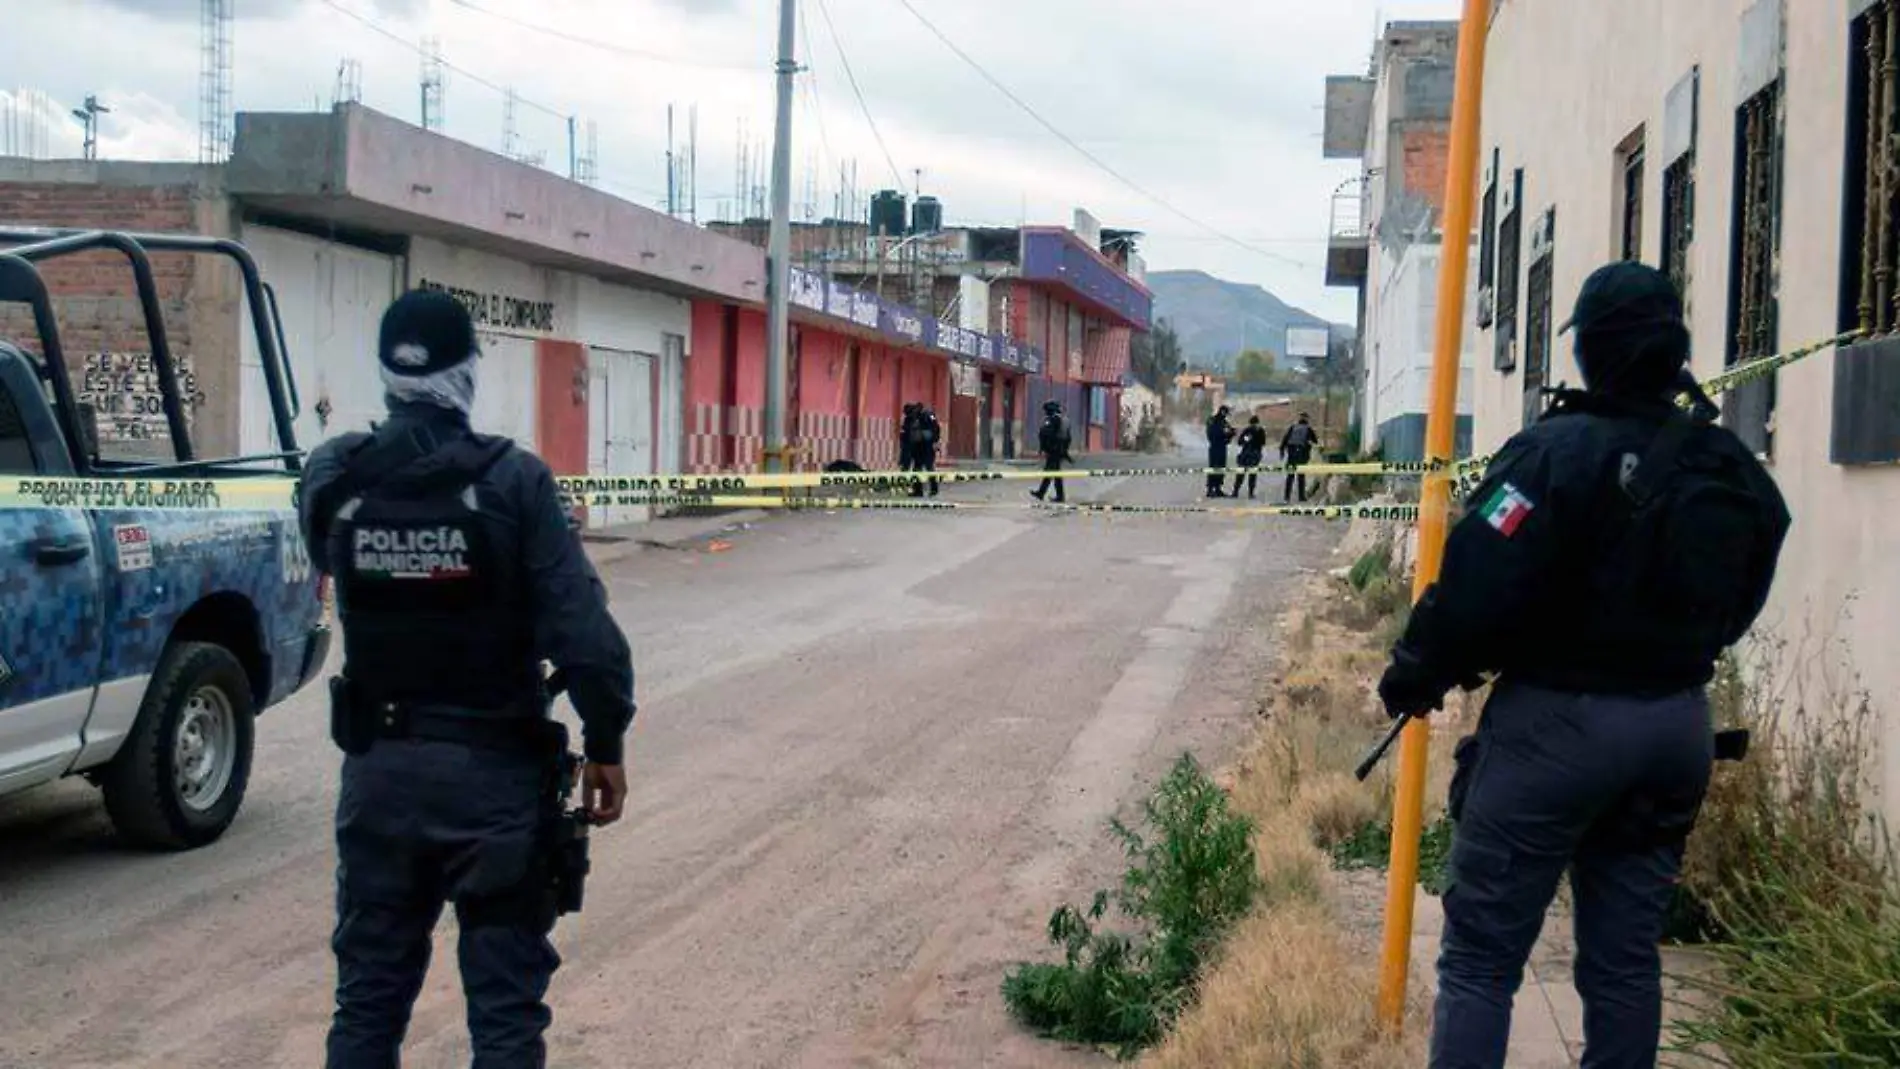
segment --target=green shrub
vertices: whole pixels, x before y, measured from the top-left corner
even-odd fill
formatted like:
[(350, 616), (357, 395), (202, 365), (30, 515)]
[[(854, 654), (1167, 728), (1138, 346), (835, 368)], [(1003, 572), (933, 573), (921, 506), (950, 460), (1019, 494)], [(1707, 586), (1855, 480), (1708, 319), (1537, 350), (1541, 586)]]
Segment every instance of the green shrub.
[[(1005, 1003), (1019, 1021), (1038, 1032), (1064, 1041), (1109, 1044), (1128, 1056), (1157, 1041), (1189, 999), (1197, 976), (1224, 934), (1248, 912), (1259, 890), (1250, 820), (1232, 811), (1226, 794), (1185, 754), (1143, 805), (1152, 840), (1115, 821), (1112, 826), (1131, 862), (1117, 893), (1098, 892), (1087, 911), (1066, 904), (1051, 915), (1048, 940), (1064, 952), (1062, 964), (1025, 964), (1009, 972), (1001, 986)], [(1100, 928), (1112, 902), (1143, 930), (1138, 934), (1111, 933)]]
[[(1333, 846), (1331, 851), (1334, 867), (1343, 870), (1388, 869), (1392, 842), (1392, 824), (1388, 818), (1366, 824), (1352, 836)], [(1442, 817), (1424, 828), (1421, 837), (1418, 872), (1420, 887), (1433, 896), (1442, 895), (1450, 883), (1449, 862), (1454, 826), (1449, 817)]]

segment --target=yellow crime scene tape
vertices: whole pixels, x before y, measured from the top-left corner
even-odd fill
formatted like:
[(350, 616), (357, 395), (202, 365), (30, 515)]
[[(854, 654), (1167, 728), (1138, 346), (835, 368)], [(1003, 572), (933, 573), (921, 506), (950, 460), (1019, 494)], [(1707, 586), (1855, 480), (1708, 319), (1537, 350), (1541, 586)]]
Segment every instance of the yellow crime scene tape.
[[(1166, 515), (1289, 516), (1330, 519), (1366, 518), (1411, 521), (1417, 518), (1417, 506), (1147, 506), (1104, 503), (1038, 504), (1011, 502), (926, 501), (836, 496), (761, 496), (746, 491), (908, 491), (930, 480), (946, 486), (1023, 481), (1280, 475), (1285, 474), (1449, 478), (1455, 498), (1466, 496), (1481, 482), (1491, 454), (1454, 462), (1359, 462), (1261, 465), (1254, 468), (1186, 466), (1126, 468), (1081, 468), (1050, 472), (1034, 469), (922, 472), (808, 472), (556, 477), (561, 491), (577, 505), (742, 508), (834, 511), (857, 510), (1031, 510)], [(0, 508), (73, 508), (111, 510), (286, 510), (295, 506), (297, 481), (279, 474), (251, 478), (33, 477), (0, 476)], [(1705, 393), (1715, 397), (1820, 352), (1865, 336), (1857, 330), (1735, 366), (1701, 384)]]

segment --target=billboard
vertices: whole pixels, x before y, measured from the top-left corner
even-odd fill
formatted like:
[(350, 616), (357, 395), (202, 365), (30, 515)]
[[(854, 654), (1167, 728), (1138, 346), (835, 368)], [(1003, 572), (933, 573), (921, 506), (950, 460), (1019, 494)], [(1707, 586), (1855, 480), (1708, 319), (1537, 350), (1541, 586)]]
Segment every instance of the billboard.
[(1326, 360), (1330, 353), (1331, 331), (1325, 327), (1299, 327), (1289, 326), (1286, 331), (1286, 355), (1291, 359)]

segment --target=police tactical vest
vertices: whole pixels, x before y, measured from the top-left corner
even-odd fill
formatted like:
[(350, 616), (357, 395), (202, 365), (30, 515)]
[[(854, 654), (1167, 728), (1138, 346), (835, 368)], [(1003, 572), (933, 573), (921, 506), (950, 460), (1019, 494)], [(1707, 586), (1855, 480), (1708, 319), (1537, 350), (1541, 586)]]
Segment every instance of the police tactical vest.
[(348, 677), (371, 699), (486, 710), (527, 709), (538, 694), (539, 676), (520, 569), (497, 545), (491, 523), (480, 511), (474, 484), (513, 446), (508, 440), (464, 434), (447, 446), (384, 472), (378, 470), (375, 439), (358, 448), (344, 477), (349, 486), (330, 530), (330, 555), (334, 563)]

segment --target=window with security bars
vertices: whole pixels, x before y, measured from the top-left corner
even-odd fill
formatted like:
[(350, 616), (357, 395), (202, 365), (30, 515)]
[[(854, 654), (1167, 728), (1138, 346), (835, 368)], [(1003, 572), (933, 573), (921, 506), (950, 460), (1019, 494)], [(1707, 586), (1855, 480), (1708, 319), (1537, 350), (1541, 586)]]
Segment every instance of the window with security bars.
[[(1774, 354), (1778, 340), (1778, 267), (1783, 159), (1782, 118), (1782, 81), (1778, 78), (1749, 98), (1738, 110), (1735, 163), (1736, 187), (1732, 233), (1731, 326), (1727, 362), (1731, 365)], [(1724, 423), (1755, 451), (1766, 456), (1772, 452), (1777, 377), (1771, 373), (1730, 391), (1724, 409)]]
[(1527, 428), (1540, 418), (1545, 408), (1546, 393), (1550, 380), (1551, 355), (1554, 333), (1554, 229), (1555, 209), (1551, 208), (1541, 219), (1532, 242), (1532, 261), (1527, 273), (1523, 373), (1523, 423)]
[(1483, 328), (1491, 326), (1495, 320), (1494, 309), (1497, 259), (1498, 187), (1501, 152), (1495, 149), (1482, 197), (1478, 278), (1478, 287), (1481, 295), (1477, 309), (1477, 326)]
[(1517, 365), (1517, 327), (1518, 323), (1522, 214), (1519, 204), (1523, 187), (1523, 171), (1519, 168), (1514, 174), (1511, 197), (1503, 219), (1498, 228), (1497, 272), (1494, 333), (1495, 342), (1494, 367), (1501, 371), (1512, 371)]
[(1626, 261), (1640, 261), (1642, 257), (1642, 230), (1644, 219), (1643, 204), (1646, 148), (1644, 128), (1639, 127), (1618, 151), (1620, 188), (1619, 199), (1620, 258)]
[(1900, 0), (1880, 0), (1855, 22), (1851, 55), (1847, 148), (1847, 230), (1844, 253), (1842, 329), (1885, 335), (1900, 327), (1900, 253), (1895, 237), (1900, 234), (1900, 156), (1894, 141), (1900, 137), (1900, 102), (1895, 101), (1900, 75)]
[(1665, 168), (1663, 179), (1663, 240), (1660, 267), (1675, 285), (1678, 293), (1687, 301), (1689, 286), (1689, 263), (1694, 231), (1695, 189), (1695, 153), (1692, 149)]
[(1865, 333), (1870, 338), (1842, 348), (1835, 367), (1830, 458), (1839, 464), (1889, 463), (1900, 459), (1900, 370), (1893, 370), (1900, 350), (1900, 0), (1877, 0), (1853, 23), (1850, 41), (1846, 135), (1844, 227), (1841, 254), (1840, 329)]

